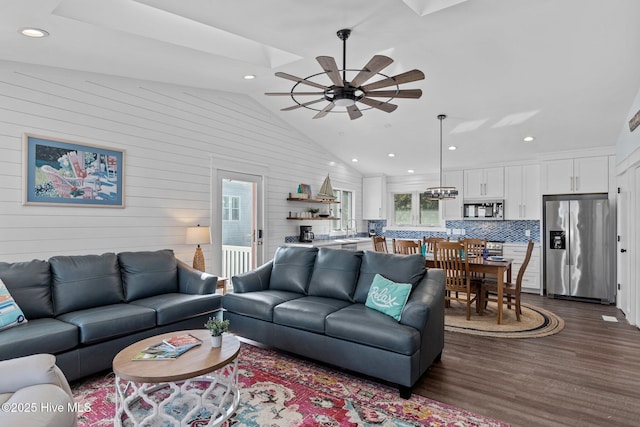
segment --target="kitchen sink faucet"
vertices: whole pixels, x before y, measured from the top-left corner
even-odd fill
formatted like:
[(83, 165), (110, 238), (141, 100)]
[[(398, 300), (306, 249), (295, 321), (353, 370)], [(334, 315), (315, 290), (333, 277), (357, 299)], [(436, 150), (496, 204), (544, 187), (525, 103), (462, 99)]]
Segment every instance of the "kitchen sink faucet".
[[(347, 221), (346, 230), (346, 238), (352, 237), (353, 238), (357, 237), (357, 223), (356, 219), (352, 218)], [(353, 223), (353, 227), (351, 227), (352, 222)]]

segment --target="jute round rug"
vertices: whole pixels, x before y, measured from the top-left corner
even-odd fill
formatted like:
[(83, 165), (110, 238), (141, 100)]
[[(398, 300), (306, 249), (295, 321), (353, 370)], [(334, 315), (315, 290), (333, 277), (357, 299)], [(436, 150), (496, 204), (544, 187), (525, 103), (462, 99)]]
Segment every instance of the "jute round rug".
[(466, 311), (464, 303), (452, 300), (451, 307), (445, 309), (445, 330), (475, 335), (505, 338), (534, 338), (552, 335), (561, 331), (564, 327), (564, 321), (553, 313), (536, 306), (523, 303), (521, 321), (517, 321), (514, 308), (508, 310), (505, 303), (503, 307), (503, 324), (498, 325), (496, 320), (497, 316), (497, 303), (490, 302), (481, 316), (475, 312), (475, 302), (472, 307), (471, 318), (468, 322), (466, 318)]

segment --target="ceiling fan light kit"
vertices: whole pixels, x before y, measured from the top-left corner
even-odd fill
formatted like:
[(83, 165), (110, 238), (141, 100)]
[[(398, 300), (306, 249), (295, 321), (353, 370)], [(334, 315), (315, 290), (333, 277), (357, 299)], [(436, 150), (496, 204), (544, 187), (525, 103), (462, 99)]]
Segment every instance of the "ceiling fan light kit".
[(442, 122), (447, 116), (443, 114), (436, 116), (440, 122), (440, 148), (439, 146), (440, 154), (440, 171), (439, 186), (435, 187), (430, 187), (425, 190), (424, 196), (429, 200), (450, 200), (455, 199), (458, 195), (458, 190), (454, 187), (447, 187), (442, 185)]
[[(324, 71), (302, 78), (281, 72), (274, 73), (278, 77), (293, 81), (294, 85), (289, 92), (264, 93), (269, 96), (290, 96), (296, 104), (280, 110), (289, 111), (301, 108), (317, 111), (314, 119), (321, 118), (332, 112), (347, 112), (351, 120), (362, 117), (362, 110), (376, 109), (389, 113), (396, 109), (398, 106), (389, 102), (395, 98), (419, 99), (423, 92), (419, 89), (400, 90), (399, 85), (425, 79), (424, 73), (416, 69), (393, 76), (386, 75), (380, 72), (394, 61), (390, 58), (382, 55), (376, 55), (361, 69), (347, 69), (346, 64), (346, 41), (352, 32), (348, 28), (337, 31), (337, 35), (343, 42), (343, 64), (341, 70), (333, 57), (319, 55), (316, 59)], [(325, 73), (333, 83), (329, 87), (309, 80)], [(323, 90), (312, 92), (295, 92), (300, 84)], [(323, 97), (305, 102), (299, 101), (297, 97), (314, 96), (319, 95)], [(329, 102), (322, 109), (311, 105), (324, 101)], [(351, 81), (347, 81), (347, 71), (357, 73)], [(380, 80), (365, 85), (366, 82), (376, 76), (382, 76)], [(346, 111), (331, 111), (336, 107), (344, 107)], [(392, 87), (396, 88), (389, 90), (375, 91), (375, 89)], [(359, 108), (358, 104), (363, 104), (370, 108)]]

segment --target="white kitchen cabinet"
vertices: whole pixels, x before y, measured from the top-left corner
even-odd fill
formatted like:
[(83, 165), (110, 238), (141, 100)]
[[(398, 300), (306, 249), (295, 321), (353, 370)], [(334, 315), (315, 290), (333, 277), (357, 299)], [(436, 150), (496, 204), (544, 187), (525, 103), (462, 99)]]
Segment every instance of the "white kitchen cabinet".
[(609, 177), (608, 156), (599, 156), (571, 159), (566, 159), (547, 161), (542, 163), (543, 185), (543, 194), (597, 193), (608, 192)]
[(473, 169), (464, 171), (464, 199), (500, 199), (504, 197), (504, 167), (495, 167), (497, 168)]
[[(522, 291), (526, 292), (539, 294), (541, 287), (541, 276), (540, 245), (535, 243), (531, 258), (523, 276), (522, 287)], [(506, 258), (512, 258), (512, 282), (515, 284), (517, 276), (526, 255), (527, 243), (505, 243), (503, 246), (503, 256)]]
[(459, 194), (455, 199), (443, 201), (443, 206), (442, 213), (445, 220), (462, 220), (462, 211), (463, 177), (463, 173), (462, 169), (457, 171), (442, 171), (442, 186), (454, 187), (458, 190)]
[(541, 203), (542, 195), (540, 189), (540, 165), (534, 165), (510, 166), (505, 167), (505, 219), (510, 220), (540, 220), (541, 216)]
[(386, 197), (386, 176), (377, 176), (373, 177), (363, 177), (363, 220), (379, 220), (386, 219), (385, 203)]

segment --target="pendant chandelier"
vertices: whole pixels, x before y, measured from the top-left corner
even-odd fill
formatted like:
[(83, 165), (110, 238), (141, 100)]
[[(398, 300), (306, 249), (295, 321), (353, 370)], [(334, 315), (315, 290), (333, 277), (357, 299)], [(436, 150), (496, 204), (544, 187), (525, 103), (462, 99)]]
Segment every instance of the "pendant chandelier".
[(442, 122), (447, 116), (443, 114), (436, 116), (440, 122), (440, 155), (439, 186), (427, 188), (424, 194), (427, 199), (432, 200), (450, 200), (455, 199), (458, 194), (458, 190), (454, 187), (447, 187), (442, 185), (442, 132)]

